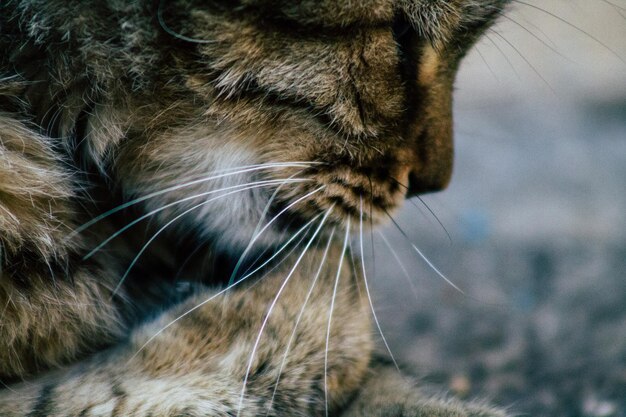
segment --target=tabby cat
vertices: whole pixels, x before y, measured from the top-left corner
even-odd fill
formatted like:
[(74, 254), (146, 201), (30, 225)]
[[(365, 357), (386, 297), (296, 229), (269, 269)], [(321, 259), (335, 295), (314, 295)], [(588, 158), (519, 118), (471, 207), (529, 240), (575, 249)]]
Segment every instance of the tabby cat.
[(449, 182), (452, 160), (451, 100), (455, 73), (464, 54), (505, 8), (507, 0), (133, 0), (4, 0), (0, 2), (0, 376), (6, 388), (0, 392), (0, 416), (450, 416), (505, 416), (504, 412), (482, 405), (423, 395), (413, 381), (373, 354), (368, 283), (361, 259), (363, 230), (387, 219), (407, 196), (439, 190)]

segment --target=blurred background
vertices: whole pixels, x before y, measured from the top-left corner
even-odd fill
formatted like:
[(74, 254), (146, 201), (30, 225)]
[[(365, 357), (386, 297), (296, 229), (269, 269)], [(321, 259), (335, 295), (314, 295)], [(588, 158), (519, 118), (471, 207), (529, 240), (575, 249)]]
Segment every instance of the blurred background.
[(456, 162), (452, 184), (446, 192), (422, 197), (448, 232), (419, 200), (412, 200), (396, 218), (408, 237), (463, 294), (437, 275), (393, 226), (383, 229), (383, 237), (373, 234), (374, 256), (368, 258), (369, 279), (372, 284), (376, 311), (393, 355), (435, 386), (466, 398), (486, 398), (510, 409), (515, 415), (626, 417), (626, 0), (527, 0), (514, 3), (506, 17), (482, 40), (464, 62), (459, 75), (455, 100)]

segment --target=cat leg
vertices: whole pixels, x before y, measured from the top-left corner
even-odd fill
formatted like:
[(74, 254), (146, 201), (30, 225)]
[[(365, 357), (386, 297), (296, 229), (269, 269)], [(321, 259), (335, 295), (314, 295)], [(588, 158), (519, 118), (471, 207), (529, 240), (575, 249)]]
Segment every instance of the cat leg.
[(467, 403), (454, 399), (440, 397), (434, 397), (421, 394), (416, 381), (400, 373), (393, 365), (380, 364), (372, 367), (370, 374), (359, 393), (341, 416), (346, 417), (505, 417), (509, 415), (503, 411), (478, 403)]
[[(366, 301), (359, 295), (354, 276), (346, 267), (337, 281), (337, 263), (327, 262), (322, 269), (319, 256), (311, 254), (311, 259), (305, 258), (297, 268), (291, 269), (295, 262), (288, 261), (258, 282), (247, 287), (238, 287), (218, 296), (207, 289), (134, 331), (128, 341), (109, 351), (57, 373), (0, 392), (0, 415), (9, 417), (20, 416), (115, 416), (136, 417), (159, 416), (307, 416), (324, 415), (327, 406), (331, 416), (353, 396), (368, 368), (371, 345), (371, 331)], [(314, 278), (318, 268), (322, 271), (316, 285)]]
[(77, 239), (67, 239), (73, 228), (72, 198), (73, 194), (72, 180), (53, 151), (50, 141), (7, 113), (0, 112), (0, 380), (22, 377), (70, 360), (87, 348), (103, 344), (118, 337), (122, 331), (107, 285), (113, 279), (95, 264), (81, 266)]

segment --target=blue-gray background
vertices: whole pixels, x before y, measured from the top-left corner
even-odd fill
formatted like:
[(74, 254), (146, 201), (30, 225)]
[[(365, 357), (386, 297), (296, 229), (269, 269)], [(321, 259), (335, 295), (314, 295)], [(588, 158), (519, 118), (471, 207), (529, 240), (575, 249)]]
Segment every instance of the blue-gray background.
[(410, 276), (410, 282), (380, 236), (374, 235), (375, 256), (367, 258), (376, 309), (393, 354), (436, 386), (469, 398), (486, 397), (524, 416), (626, 416), (626, 62), (626, 0), (528, 0), (530, 4), (542, 8), (575, 25), (578, 29), (530, 6), (518, 4), (465, 60), (458, 81), (455, 99), (456, 163), (452, 185), (444, 192), (423, 198), (451, 234), (452, 242), (421, 203), (407, 205), (396, 218), (414, 242), (466, 295), (460, 293), (435, 275), (392, 226), (383, 230)]

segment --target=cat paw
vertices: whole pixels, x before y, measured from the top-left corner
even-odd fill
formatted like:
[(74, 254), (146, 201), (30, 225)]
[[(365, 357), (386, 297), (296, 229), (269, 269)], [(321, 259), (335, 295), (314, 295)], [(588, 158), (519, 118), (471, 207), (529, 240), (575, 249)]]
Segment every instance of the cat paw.
[(379, 401), (373, 401), (361, 402), (360, 406), (353, 407), (341, 417), (358, 417), (356, 416), (369, 417), (509, 417), (506, 412), (488, 406), (477, 404), (467, 403), (451, 400), (428, 399), (410, 401), (412, 400), (388, 402), (383, 399)]
[[(414, 403), (396, 404), (387, 405), (380, 408), (375, 415), (382, 417), (507, 417), (506, 413), (491, 407), (474, 404), (465, 404), (457, 401), (441, 400), (427, 400)], [(366, 414), (370, 416), (375, 414)]]
[(509, 417), (510, 415), (506, 412), (482, 403), (474, 402), (464, 402), (454, 399), (441, 396), (433, 396), (425, 395), (418, 387), (417, 381), (402, 375), (394, 368), (382, 366), (372, 370), (372, 375), (365, 383), (360, 391), (341, 417)]

